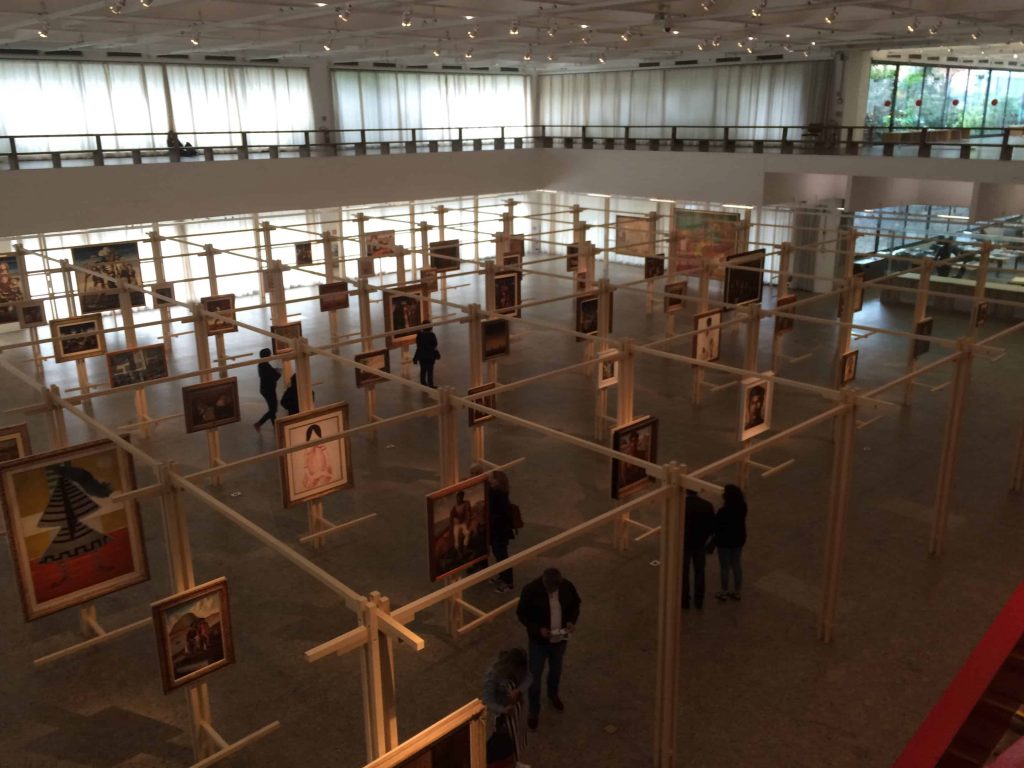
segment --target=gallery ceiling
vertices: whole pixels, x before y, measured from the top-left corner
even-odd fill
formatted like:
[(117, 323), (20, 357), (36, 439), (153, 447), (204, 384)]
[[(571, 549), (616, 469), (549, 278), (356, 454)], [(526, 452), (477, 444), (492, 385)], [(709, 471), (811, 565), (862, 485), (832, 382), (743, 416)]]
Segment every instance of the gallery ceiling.
[(237, 60), (328, 58), (332, 63), (419, 65), (502, 66), (545, 69), (608, 66), (700, 59), (815, 56), (839, 49), (904, 50), (928, 49), (943, 52), (963, 45), (1011, 58), (1011, 51), (1024, 51), (1024, 3), (1020, 0), (856, 0), (562, 0), (558, 3), (529, 0), (439, 0), (429, 3), (396, 0), (346, 0), (342, 2), (281, 4), (267, 0), (5, 0), (0, 5), (0, 52), (24, 56), (26, 51), (105, 57), (111, 55), (233, 57)]

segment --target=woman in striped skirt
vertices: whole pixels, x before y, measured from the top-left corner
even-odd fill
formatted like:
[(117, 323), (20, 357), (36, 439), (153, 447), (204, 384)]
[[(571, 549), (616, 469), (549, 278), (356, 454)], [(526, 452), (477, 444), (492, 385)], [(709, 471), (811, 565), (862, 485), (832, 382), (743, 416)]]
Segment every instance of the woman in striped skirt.
[[(528, 668), (528, 655), (524, 649), (515, 648), (500, 652), (497, 660), (488, 671), (484, 682), (483, 701), (493, 716), (495, 725), (494, 733), (489, 741), (489, 765), (506, 765), (499, 760), (511, 758), (507, 765), (517, 765), (525, 748), (527, 737), (526, 714), (526, 693), (532, 681)], [(506, 754), (510, 749), (513, 754)]]

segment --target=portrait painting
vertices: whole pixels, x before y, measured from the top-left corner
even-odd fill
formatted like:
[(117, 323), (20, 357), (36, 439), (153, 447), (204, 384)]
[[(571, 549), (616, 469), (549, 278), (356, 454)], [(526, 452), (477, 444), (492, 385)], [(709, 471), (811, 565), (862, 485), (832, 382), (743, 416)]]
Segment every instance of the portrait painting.
[(213, 580), (151, 604), (153, 624), (156, 634), (161, 674), (165, 693), (192, 682), (234, 662), (235, 658), (231, 625), (227, 583), (224, 577)]
[(156, 308), (167, 305), (175, 300), (175, 292), (173, 282), (153, 284), (151, 287), (153, 300), (153, 307)]
[(740, 405), (739, 440), (743, 442), (763, 433), (770, 429), (772, 404), (773, 384), (767, 378), (751, 377), (741, 381), (740, 392)]
[[(472, 387), (467, 390), (467, 397), (485, 407), (496, 409), (496, 395), (494, 394), (495, 382), (491, 381), (476, 387)], [(494, 415), (471, 408), (467, 408), (469, 427), (494, 419)]]
[(20, 459), (0, 466), (0, 484), (8, 534), (26, 620), (33, 620), (147, 580), (148, 569), (141, 525), (134, 501), (115, 500), (116, 495), (136, 488), (131, 455), (110, 441), (96, 441)]
[(207, 334), (212, 335), (222, 334), (230, 332), (237, 332), (238, 328), (234, 322), (235, 312), (235, 294), (224, 294), (219, 296), (206, 297), (200, 300), (205, 311), (220, 314), (224, 317), (213, 317), (207, 316)]
[(975, 315), (974, 326), (977, 327), (983, 326), (987, 319), (989, 309), (989, 305), (987, 301), (982, 301), (977, 304)]
[(420, 269), (420, 280), (425, 292), (429, 293), (437, 290), (438, 286), (438, 270), (432, 267), (425, 266)]
[(55, 362), (62, 362), (103, 355), (106, 351), (106, 346), (101, 314), (96, 314), (49, 321)]
[(495, 358), (508, 355), (510, 351), (510, 335), (509, 320), (501, 318), (482, 320), (481, 327), (482, 360), (486, 361)]
[(294, 321), (278, 325), (271, 325), (270, 328), (271, 333), (286, 337), (287, 340), (272, 338), (272, 350), (274, 355), (279, 355), (289, 353), (294, 351), (294, 344), (290, 341), (302, 337), (302, 326), (301, 321)]
[(22, 424), (0, 427), (0, 464), (25, 457), (31, 454), (31, 448), (27, 424)]
[(0, 323), (12, 323), (17, 320), (16, 305), (27, 298), (25, 287), (16, 255), (0, 256)]
[(37, 300), (33, 301), (26, 301), (19, 303), (16, 307), (17, 317), (20, 328), (25, 329), (47, 325), (47, 321), (44, 300)]
[(570, 244), (567, 246), (566, 267), (566, 271), (574, 273), (579, 269), (579, 245), (575, 244)]
[[(390, 352), (386, 347), (354, 355), (353, 361), (377, 370), (390, 373)], [(379, 382), (387, 381), (386, 378), (355, 367), (355, 376), (356, 386), (360, 388)]]
[(460, 252), (460, 240), (447, 240), (434, 242), (429, 244), (429, 265), (436, 270), (441, 271), (457, 270), (461, 267)]
[(487, 508), (486, 475), (479, 475), (427, 495), (428, 538), (429, 554), (429, 576), (431, 581), (437, 581), (487, 559), (489, 545), (487, 531), (488, 512)]
[(618, 352), (615, 350), (610, 350), (598, 356), (598, 388), (603, 389), (611, 387), (618, 383), (618, 375), (619, 367)]
[[(122, 279), (133, 285), (141, 285), (141, 276), (138, 244), (134, 242), (123, 242), (71, 248), (73, 266), (90, 270), (90, 274), (76, 269), (77, 287), (81, 312), (84, 314), (119, 308), (120, 303), (118, 283)], [(131, 306), (145, 306), (145, 296), (142, 291), (132, 290), (131, 295)]]
[(521, 318), (520, 300), (521, 274), (517, 272), (503, 272), (494, 275), (494, 308), (497, 313), (506, 314)]
[(576, 332), (581, 334), (598, 335), (599, 319), (599, 297), (595, 294), (580, 296), (576, 297)]
[(737, 252), (741, 248), (742, 218), (738, 212), (718, 212), (689, 210), (676, 208), (675, 212), (676, 226), (672, 252), (675, 263), (675, 272), (697, 272), (705, 262), (714, 267), (713, 276), (720, 276), (720, 266), (728, 256)]
[(657, 254), (659, 255), (645, 257), (644, 264), (644, 275), (645, 279), (650, 279), (665, 275), (665, 261), (664, 254)]
[[(657, 463), (657, 444), (658, 422), (656, 417), (646, 416), (629, 424), (613, 429), (611, 449), (650, 463)], [(611, 469), (611, 497), (617, 500), (625, 495), (647, 487), (651, 481), (646, 469), (618, 458), (613, 458)]]
[(346, 309), (350, 306), (350, 300), (348, 284), (344, 281), (321, 284), (318, 287), (320, 311), (325, 312)]
[(615, 221), (615, 244), (614, 251), (621, 254), (642, 257), (652, 255), (655, 246), (650, 237), (650, 219), (645, 216), (637, 216), (617, 215)]
[(353, 485), (349, 438), (342, 436), (348, 425), (348, 403), (338, 402), (322, 407), (278, 419), (276, 425), (279, 448), (293, 448), (323, 440), (327, 441), (282, 455), (280, 461), (283, 502), (285, 507), (322, 497), (336, 491)]
[(497, 266), (503, 268), (520, 267), (525, 253), (525, 236), (521, 234), (516, 235), (512, 235), (504, 239), (504, 249), (497, 261)]
[(230, 377), (188, 386), (182, 388), (183, 404), (186, 432), (191, 433), (214, 428), (239, 421), (240, 417), (237, 377)]
[(429, 321), (429, 311), (424, 298), (424, 293), (421, 284), (412, 284), (384, 291), (384, 315), (387, 347), (391, 348), (411, 344), (415, 341), (417, 327)]
[(763, 273), (765, 249), (757, 250), (733, 255), (726, 258), (724, 301), (729, 304), (742, 304), (761, 300), (763, 289)]
[[(919, 321), (915, 325), (914, 334), (921, 336), (931, 336), (933, 328), (933, 317), (926, 317)], [(930, 351), (930, 341), (926, 339), (914, 339), (913, 344), (912, 355), (914, 360)]]
[(694, 329), (692, 357), (703, 362), (712, 362), (719, 360), (720, 352), (722, 310), (713, 310), (694, 315)]
[(376, 260), (376, 259), (395, 256), (396, 250), (394, 229), (384, 231), (370, 232), (365, 234), (366, 251), (366, 257)]
[(161, 344), (149, 345), (108, 352), (106, 356), (110, 387), (117, 388), (166, 378), (169, 374), (165, 346)]
[(856, 378), (859, 350), (850, 350), (843, 354), (840, 361), (841, 370), (840, 381), (842, 387), (851, 382)]
[(295, 265), (298, 267), (309, 266), (313, 265), (313, 259), (312, 242), (299, 242), (294, 244), (295, 256)]
[[(781, 335), (788, 332), (793, 329), (796, 320), (790, 316), (776, 314), (774, 317), (774, 335)], [(777, 297), (776, 305), (776, 309), (786, 312), (793, 312), (790, 308), (797, 300), (796, 295), (790, 294), (790, 295)]]
[(682, 311), (685, 305), (683, 297), (687, 296), (688, 284), (686, 280), (667, 283), (664, 288), (664, 311), (668, 314), (673, 314)]

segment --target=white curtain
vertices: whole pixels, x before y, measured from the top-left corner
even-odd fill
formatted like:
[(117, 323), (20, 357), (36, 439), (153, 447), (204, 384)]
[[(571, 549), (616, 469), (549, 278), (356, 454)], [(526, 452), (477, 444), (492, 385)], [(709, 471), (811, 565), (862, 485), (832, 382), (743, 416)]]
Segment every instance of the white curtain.
[[(784, 126), (798, 126), (823, 120), (831, 68), (828, 62), (800, 62), (624, 72), (605, 72), (541, 76), (539, 82), (539, 121), (546, 126), (573, 126), (563, 131), (567, 135), (578, 134), (578, 126)], [(668, 138), (670, 129), (647, 131), (633, 130), (630, 135), (637, 138)], [(736, 138), (779, 138), (780, 131), (763, 131), (735, 133)], [(679, 138), (702, 135), (700, 131), (680, 131)], [(610, 136), (617, 135), (606, 129), (597, 135)], [(550, 135), (560, 135), (556, 128)]]
[[(141, 64), (12, 60), (0, 62), (0, 137), (55, 134), (155, 133), (163, 135), (169, 128), (163, 77), (159, 65)], [(19, 138), (16, 142), (18, 151), (76, 151), (96, 148), (92, 137), (75, 137), (70, 139), (40, 138)], [(150, 137), (138, 136), (117, 140), (103, 136), (103, 148), (154, 146)], [(9, 142), (0, 138), (0, 152), (10, 152)]]
[[(441, 129), (507, 126), (506, 137), (525, 136), (524, 128), (533, 121), (531, 80), (522, 75), (458, 74), (347, 71), (335, 71), (333, 77), (339, 126), (342, 130), (377, 129), (404, 129), (370, 133), (367, 140), (400, 141), (412, 138), (407, 129)], [(417, 137), (426, 140), (451, 138), (458, 133), (449, 129), (420, 132)], [(463, 131), (464, 139), (475, 138), (474, 131)], [(493, 131), (478, 132), (480, 136), (493, 135)], [(345, 137), (350, 141), (355, 139), (354, 135)]]

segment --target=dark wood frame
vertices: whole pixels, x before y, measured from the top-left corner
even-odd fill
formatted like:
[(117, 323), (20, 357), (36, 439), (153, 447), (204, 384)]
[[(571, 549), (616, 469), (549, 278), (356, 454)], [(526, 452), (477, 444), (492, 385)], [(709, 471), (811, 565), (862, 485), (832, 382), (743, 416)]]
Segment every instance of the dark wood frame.
[[(224, 576), (213, 580), (155, 602), (151, 604), (152, 620), (156, 635), (161, 676), (165, 693), (169, 693), (177, 688), (188, 685), (201, 678), (235, 662), (235, 656), (227, 581)], [(166, 620), (166, 614), (178, 607), (219, 592), (221, 595), (221, 635), (224, 657), (220, 660), (175, 679), (173, 675), (173, 659), (169, 651)]]
[(295, 496), (289, 491), (288, 474), (288, 462), (289, 454), (281, 454), (279, 461), (283, 507), (289, 507), (301, 502), (314, 500), (354, 485), (350, 439), (343, 434), (349, 427), (348, 402), (340, 401), (326, 406), (305, 411), (292, 415), (279, 418), (275, 423), (278, 448), (286, 448), (285, 441), (285, 430), (299, 422), (322, 419), (336, 413), (340, 414), (341, 427), (340, 436), (336, 438), (342, 455), (341, 461), (345, 471), (345, 478), (340, 483), (320, 488), (312, 495)]
[[(59, 319), (49, 321), (54, 356), (54, 360), (58, 363), (106, 355), (106, 344), (101, 313), (94, 313), (69, 318)], [(59, 333), (60, 327), (92, 321), (95, 325), (96, 330), (83, 333), (82, 335), (90, 335), (95, 334), (98, 338), (98, 344), (96, 349), (81, 353), (66, 354), (63, 350), (63, 340)]]
[[(354, 361), (365, 365), (367, 360), (378, 356), (383, 355), (385, 359), (385, 364), (382, 370), (389, 373), (391, 372), (390, 363), (390, 350), (386, 347), (384, 347), (353, 355)], [(354, 368), (356, 388), (371, 386), (378, 382), (386, 382), (387, 379), (378, 375), (366, 372), (358, 368)]]
[[(658, 418), (651, 416), (645, 416), (627, 424), (613, 429), (611, 436), (611, 446), (613, 450), (621, 452), (622, 440), (630, 434), (650, 426), (651, 430), (651, 447), (650, 456), (645, 460), (651, 463), (657, 463), (658, 442)], [(618, 499), (637, 490), (647, 487), (653, 482), (653, 478), (645, 472), (642, 480), (635, 481), (624, 486), (619, 486), (619, 471), (621, 460), (613, 456), (611, 464), (611, 495), (613, 499)]]
[[(181, 388), (182, 394), (186, 432), (191, 433), (208, 430), (240, 421), (241, 417), (237, 377), (228, 377)], [(197, 394), (210, 390), (215, 390), (219, 388), (225, 388), (232, 392), (234, 399), (234, 411), (231, 417), (226, 417), (213, 423), (200, 426), (195, 425), (191, 417), (192, 411), (192, 400)]]
[[(488, 533), (486, 529), (488, 518), (488, 496), (486, 488), (487, 474), (481, 474), (430, 493), (426, 496), (427, 506), (428, 557), (430, 580), (434, 582), (441, 580), (448, 576), (465, 570), (480, 562), (485, 562), (488, 557)], [(472, 488), (478, 485), (484, 485), (484, 490), (482, 496), (484, 507), (483, 517), (485, 529), (483, 538), (485, 542), (483, 553), (451, 570), (442, 573), (435, 557), (433, 521), (436, 503), (442, 499), (455, 495), (458, 491)]]
[[(163, 343), (144, 345), (111, 351), (106, 352), (106, 361), (109, 386), (113, 389), (117, 388), (137, 386), (166, 378), (170, 375), (170, 371), (167, 358), (167, 350)], [(164, 366), (166, 373), (164, 375), (145, 379), (141, 382), (133, 382), (126, 384), (115, 384), (112, 360), (115, 356), (127, 353), (141, 352), (146, 349), (159, 349), (163, 356)]]

